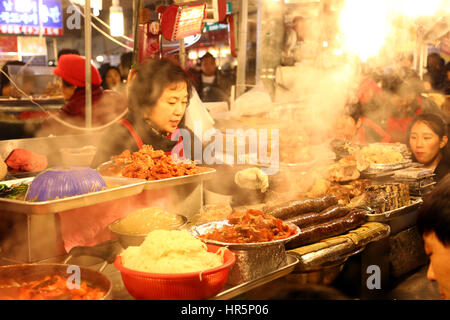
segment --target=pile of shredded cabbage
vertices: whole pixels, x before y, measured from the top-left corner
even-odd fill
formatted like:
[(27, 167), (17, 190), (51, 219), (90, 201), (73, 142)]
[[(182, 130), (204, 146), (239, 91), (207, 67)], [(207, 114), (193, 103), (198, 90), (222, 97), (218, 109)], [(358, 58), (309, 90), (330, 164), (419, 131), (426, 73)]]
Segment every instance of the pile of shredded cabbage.
[(208, 252), (205, 244), (185, 230), (155, 230), (150, 232), (144, 241), (140, 246), (130, 246), (121, 253), (122, 261), (124, 267), (137, 271), (153, 273), (163, 273), (167, 274), (178, 273), (201, 272), (222, 265), (224, 260), (223, 256), (224, 252), (222, 248), (216, 253)]

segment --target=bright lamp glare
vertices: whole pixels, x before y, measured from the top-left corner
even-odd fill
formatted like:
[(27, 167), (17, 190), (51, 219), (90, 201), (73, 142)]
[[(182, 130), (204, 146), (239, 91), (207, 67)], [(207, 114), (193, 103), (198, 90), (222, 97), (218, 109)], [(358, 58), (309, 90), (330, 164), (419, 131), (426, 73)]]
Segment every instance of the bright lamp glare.
[(198, 55), (197, 52), (193, 51), (190, 51), (188, 55), (188, 57), (190, 60), (194, 60), (198, 59)]
[(112, 36), (123, 36), (124, 34), (124, 21), (123, 12), (121, 7), (111, 7), (110, 10), (110, 31)]

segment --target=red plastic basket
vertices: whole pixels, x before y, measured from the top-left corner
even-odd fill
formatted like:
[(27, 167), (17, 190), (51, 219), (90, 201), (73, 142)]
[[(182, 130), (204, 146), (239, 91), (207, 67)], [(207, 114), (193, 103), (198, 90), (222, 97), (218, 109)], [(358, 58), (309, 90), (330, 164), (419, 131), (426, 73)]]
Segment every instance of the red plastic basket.
[[(196, 272), (179, 274), (168, 274), (150, 273), (135, 271), (124, 267), (120, 255), (117, 256), (114, 263), (115, 267), (121, 272), (123, 282), (130, 295), (139, 300), (198, 300), (210, 298), (220, 292), (223, 288), (227, 280), (229, 271), (235, 262), (235, 255), (229, 250), (225, 248), (224, 258), (224, 262), (221, 266), (203, 271), (200, 278), (200, 272)], [(207, 244), (208, 252), (216, 252), (221, 248), (218, 246)]]

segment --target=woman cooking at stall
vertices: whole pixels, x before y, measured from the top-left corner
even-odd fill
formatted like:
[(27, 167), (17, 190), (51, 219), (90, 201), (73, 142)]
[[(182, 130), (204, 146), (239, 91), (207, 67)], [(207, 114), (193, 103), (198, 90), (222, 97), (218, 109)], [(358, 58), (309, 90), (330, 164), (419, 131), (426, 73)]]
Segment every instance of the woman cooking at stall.
[(414, 160), (424, 165), (425, 167), (434, 169), (435, 177), (435, 181), (438, 181), (450, 172), (450, 159), (448, 143), (448, 131), (446, 122), (439, 116), (434, 114), (425, 114), (418, 116), (412, 121), (409, 132), (409, 144), (413, 154)]
[[(168, 155), (173, 151), (180, 157), (184, 156), (183, 140), (176, 136), (180, 128), (184, 128), (183, 122), (186, 109), (190, 99), (191, 87), (187, 76), (181, 68), (167, 61), (159, 60), (149, 60), (138, 66), (134, 78), (128, 88), (128, 102), (129, 112), (126, 118), (110, 126), (103, 134), (97, 146), (97, 151), (91, 166), (95, 168), (127, 150), (132, 153), (145, 149), (144, 145), (151, 145), (154, 150), (161, 150)], [(138, 195), (102, 204), (100, 209), (85, 208), (72, 210), (60, 215), (62, 236), (67, 253), (75, 246), (91, 246), (112, 239), (116, 236), (108, 230), (108, 226), (114, 221), (140, 209), (154, 207), (169, 211), (173, 202), (168, 188), (153, 190), (144, 190)], [(121, 175), (121, 169), (117, 172), (106, 164), (99, 167), (99, 172), (104, 176)]]
[(136, 75), (131, 84), (128, 91), (129, 109), (128, 117), (113, 125), (104, 133), (92, 165), (94, 168), (103, 163), (110, 160), (112, 156), (120, 155), (124, 150), (128, 150), (132, 153), (137, 151), (144, 145), (150, 145), (156, 150), (162, 150), (169, 155), (174, 149), (179, 157), (185, 157), (182, 137), (176, 139), (179, 133), (179, 128), (184, 128), (184, 117), (191, 95), (191, 85), (187, 76), (181, 68), (168, 61), (162, 60), (150, 60), (140, 65), (136, 70)]

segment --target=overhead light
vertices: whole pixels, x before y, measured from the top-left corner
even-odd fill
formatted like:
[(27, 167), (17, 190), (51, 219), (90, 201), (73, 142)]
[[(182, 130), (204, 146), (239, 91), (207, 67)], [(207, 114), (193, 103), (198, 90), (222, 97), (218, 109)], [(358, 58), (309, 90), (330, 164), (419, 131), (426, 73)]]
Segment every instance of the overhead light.
[(93, 15), (97, 17), (100, 15), (100, 10), (96, 7), (94, 7), (93, 10)]
[(96, 57), (96, 61), (99, 63), (103, 63), (104, 61), (104, 56), (100, 55)]
[(124, 34), (124, 22), (123, 11), (119, 4), (119, 0), (114, 0), (112, 1), (112, 5), (110, 8), (110, 32), (112, 36), (123, 36)]
[(194, 60), (198, 59), (198, 55), (196, 51), (190, 51), (189, 50), (188, 57), (190, 60)]

